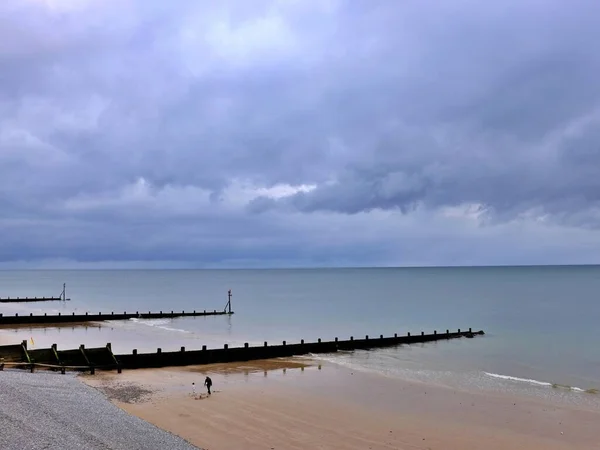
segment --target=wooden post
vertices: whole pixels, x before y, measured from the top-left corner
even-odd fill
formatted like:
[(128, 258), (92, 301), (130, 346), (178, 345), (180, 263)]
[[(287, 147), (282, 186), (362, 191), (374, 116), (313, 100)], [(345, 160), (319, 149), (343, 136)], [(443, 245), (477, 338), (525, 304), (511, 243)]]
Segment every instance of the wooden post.
[(83, 344), (81, 344), (79, 349), (81, 354), (83, 357), (88, 366), (91, 366), (91, 362), (89, 360), (85, 351), (85, 345)]
[(231, 305), (232, 291), (230, 288), (228, 291), (228, 303), (227, 305), (228, 309), (228, 313), (231, 314)]

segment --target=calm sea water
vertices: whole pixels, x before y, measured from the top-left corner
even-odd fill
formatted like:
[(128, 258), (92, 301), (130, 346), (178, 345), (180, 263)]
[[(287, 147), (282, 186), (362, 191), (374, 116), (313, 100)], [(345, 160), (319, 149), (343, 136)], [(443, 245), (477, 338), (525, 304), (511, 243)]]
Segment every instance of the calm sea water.
[(233, 316), (142, 321), (111, 322), (101, 327), (0, 330), (0, 336), (18, 341), (33, 338), (34, 348), (57, 343), (62, 349), (83, 343), (90, 347), (111, 342), (116, 352), (171, 350), (184, 346), (189, 349), (251, 343), (311, 340), (399, 334), (451, 329), (484, 329), (486, 336), (365, 352), (338, 354), (322, 358), (359, 370), (372, 371), (395, 377), (487, 389), (509, 390), (595, 403), (599, 396), (581, 391), (600, 388), (600, 301), (600, 266), (570, 267), (423, 268), (264, 270), (38, 271), (0, 271), (0, 296), (28, 296), (59, 295), (64, 281), (71, 301), (20, 305), (0, 305), (3, 314), (51, 312), (61, 313), (223, 309), (227, 300), (227, 289), (233, 289)]

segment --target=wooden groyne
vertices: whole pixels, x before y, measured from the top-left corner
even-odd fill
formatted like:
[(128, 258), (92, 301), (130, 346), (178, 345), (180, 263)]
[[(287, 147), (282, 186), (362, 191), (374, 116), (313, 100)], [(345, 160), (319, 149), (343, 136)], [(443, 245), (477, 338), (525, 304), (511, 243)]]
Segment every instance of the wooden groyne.
[(138, 353), (136, 348), (129, 354), (113, 355), (111, 343), (101, 348), (87, 349), (82, 345), (79, 349), (59, 351), (55, 344), (49, 349), (27, 350), (27, 341), (23, 341), (20, 345), (0, 346), (0, 370), (5, 365), (26, 368), (32, 371), (36, 367), (62, 371), (69, 370), (89, 371), (93, 374), (96, 369), (120, 371), (124, 369), (153, 368), (235, 362), (328, 353), (334, 353), (341, 351), (365, 350), (402, 345), (460, 338), (472, 338), (478, 335), (483, 335), (484, 331), (463, 331), (439, 333), (435, 331), (431, 334), (422, 333), (414, 335), (408, 333), (402, 336), (396, 335), (389, 337), (380, 336), (375, 338), (367, 337), (359, 339), (352, 338), (345, 340), (321, 341), (307, 343), (303, 340), (299, 343), (289, 344), (285, 341), (278, 345), (270, 345), (266, 342), (261, 346), (250, 346), (246, 343), (243, 347), (230, 347), (226, 344), (221, 349), (207, 349), (205, 345), (199, 350), (188, 351), (183, 346), (179, 351), (163, 352), (159, 347), (155, 353)]
[(87, 312), (84, 314), (60, 314), (62, 313), (54, 314), (34, 315), (31, 313), (28, 315), (20, 315), (16, 312), (15, 315), (5, 315), (0, 312), (0, 326), (4, 325), (53, 324), (90, 322), (96, 322), (120, 320), (129, 320), (134, 318), (145, 319), (155, 319), (185, 317), (213, 316), (234, 314), (232, 311), (220, 311), (216, 310), (210, 311), (195, 311), (184, 311), (178, 312), (174, 311), (144, 312), (127, 313), (129, 312), (117, 313), (113, 312), (107, 313), (90, 314)]
[(105, 347), (86, 349), (83, 344), (77, 349), (59, 350), (55, 343), (48, 349), (28, 349), (27, 343), (25, 339), (21, 344), (0, 346), (0, 370), (4, 370), (4, 366), (27, 369), (33, 372), (35, 368), (59, 371), (64, 374), (67, 370), (82, 371), (89, 371), (93, 374), (97, 368), (106, 370), (117, 369), (120, 373), (121, 367), (112, 351), (110, 342)]
[(41, 297), (0, 297), (0, 303), (19, 303), (36, 302), (59, 301), (69, 301), (70, 299), (66, 297), (66, 284), (67, 283), (63, 284), (63, 289), (60, 295), (56, 297), (52, 296), (46, 297), (47, 296)]
[(13, 298), (9, 297), (4, 298), (0, 298), (0, 303), (18, 303), (35, 302), (58, 301), (64, 300), (60, 297), (15, 297)]

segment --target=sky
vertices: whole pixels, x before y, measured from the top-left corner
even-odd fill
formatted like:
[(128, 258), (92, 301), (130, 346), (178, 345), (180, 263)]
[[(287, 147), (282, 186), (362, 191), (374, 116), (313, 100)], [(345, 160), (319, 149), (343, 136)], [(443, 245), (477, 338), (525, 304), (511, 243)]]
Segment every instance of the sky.
[(415, 266), (600, 263), (600, 19), (600, 3), (594, 0), (503, 0), (498, 2), (395, 0), (1, 0), (0, 5), (0, 268), (203, 267)]

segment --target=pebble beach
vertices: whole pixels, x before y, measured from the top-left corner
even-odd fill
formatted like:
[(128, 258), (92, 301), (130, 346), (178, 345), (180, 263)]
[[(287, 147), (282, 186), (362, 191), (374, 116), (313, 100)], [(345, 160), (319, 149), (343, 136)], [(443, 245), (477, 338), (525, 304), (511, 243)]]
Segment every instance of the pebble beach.
[[(73, 374), (62, 375), (48, 372), (29, 373), (17, 370), (0, 371), (0, 447), (4, 450), (33, 450), (53, 448), (97, 450), (165, 450), (189, 450), (198, 448), (182, 439), (122, 410), (110, 402), (101, 392), (84, 384)], [(123, 391), (120, 395), (132, 397), (139, 395), (139, 390), (128, 393)]]

